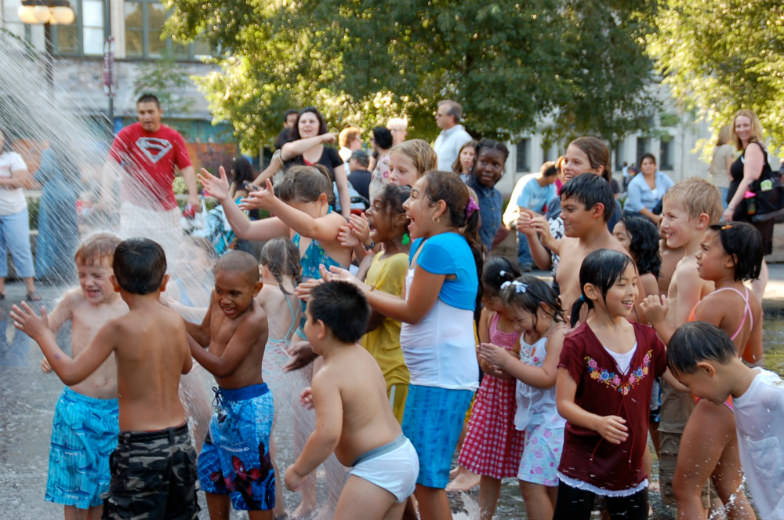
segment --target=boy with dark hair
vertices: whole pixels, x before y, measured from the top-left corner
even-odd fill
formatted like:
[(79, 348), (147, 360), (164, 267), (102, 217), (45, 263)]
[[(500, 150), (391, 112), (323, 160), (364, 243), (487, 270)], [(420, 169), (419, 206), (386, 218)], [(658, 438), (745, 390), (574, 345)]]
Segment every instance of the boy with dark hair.
[[(114, 356), (110, 355), (96, 370), (80, 383), (65, 387), (56, 405), (53, 420), (45, 500), (64, 505), (65, 519), (83, 519), (100, 517), (103, 500), (100, 496), (108, 490), (110, 478), (109, 457), (116, 446), (118, 433), (117, 371)], [(111, 280), (113, 256), (120, 239), (113, 234), (101, 233), (88, 237), (79, 247), (74, 256), (80, 285), (66, 292), (49, 317), (49, 327), (55, 335), (66, 321), (71, 321), (71, 354), (77, 356), (86, 349), (103, 324), (128, 312), (128, 307), (114, 290)], [(43, 372), (52, 372), (49, 363), (44, 358), (42, 365)]]
[(737, 355), (736, 347), (726, 333), (714, 326), (703, 322), (692, 322), (683, 325), (672, 335), (667, 352), (667, 360), (671, 371), (695, 396), (707, 399), (718, 405), (724, 403), (731, 395), (733, 404), (738, 446), (742, 466), (755, 506), (761, 517), (765, 519), (784, 518), (784, 467), (780, 463), (784, 455), (784, 382), (777, 374), (760, 368), (748, 368)]
[(569, 310), (580, 294), (579, 271), (585, 257), (595, 250), (605, 248), (625, 253), (624, 248), (608, 230), (607, 223), (615, 207), (615, 202), (610, 186), (601, 176), (586, 172), (573, 178), (563, 186), (560, 195), (565, 236), (561, 241), (559, 250), (560, 260), (556, 274), (556, 280), (560, 289), (560, 296), (563, 308)]
[(315, 287), (310, 294), (305, 332), (314, 351), (323, 357), (323, 366), (313, 377), (311, 389), (306, 389), (302, 396), (303, 404), (314, 407), (316, 412), (316, 428), (309, 438), (302, 453), (285, 474), (286, 487), (295, 491), (305, 478), (333, 452), (341, 463), (352, 468), (337, 504), (335, 519), (398, 519), (402, 517), (406, 499), (413, 493), (419, 470), (418, 458), (413, 446), (402, 433), (389, 405), (384, 378), (374, 358), (357, 342), (365, 332), (370, 313), (366, 300), (355, 286), (346, 282), (327, 282)]
[(207, 313), (200, 325), (186, 323), (192, 356), (215, 376), (219, 388), (215, 390), (217, 409), (212, 418), (209, 432), (198, 458), (198, 471), (201, 488), (207, 493), (207, 503), (211, 518), (228, 518), (231, 504), (238, 510), (247, 510), (251, 519), (271, 518), (275, 502), (275, 476), (269, 453), (270, 434), (273, 418), (273, 399), (261, 375), (262, 361), (268, 334), (267, 316), (262, 306), (254, 299), (262, 287), (256, 258), (243, 251), (229, 251), (218, 260), (215, 266), (215, 285)]
[(117, 391), (119, 407), (119, 440), (111, 462), (111, 481), (103, 512), (104, 518), (197, 518), (195, 457), (187, 427), (185, 413), (178, 394), (180, 374), (190, 371), (192, 362), (187, 343), (184, 322), (176, 313), (160, 304), (159, 298), (167, 283), (165, 254), (157, 243), (146, 239), (130, 239), (120, 243), (114, 252), (112, 284), (130, 309), (128, 313), (108, 321), (97, 333), (87, 348), (72, 359), (57, 346), (44, 308), (40, 317), (26, 304), (13, 307), (11, 315), (17, 327), (33, 338), (39, 345), (52, 368), (66, 384), (73, 385), (88, 378), (113, 352), (117, 367)]

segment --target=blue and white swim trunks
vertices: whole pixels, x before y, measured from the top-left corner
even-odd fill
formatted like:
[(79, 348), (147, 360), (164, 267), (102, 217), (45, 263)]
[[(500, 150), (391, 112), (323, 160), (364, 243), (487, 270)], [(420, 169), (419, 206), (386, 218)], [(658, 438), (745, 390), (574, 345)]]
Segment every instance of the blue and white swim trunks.
[(215, 389), (217, 406), (212, 418), (209, 432), (198, 458), (198, 473), (201, 489), (208, 493), (229, 495), (235, 510), (272, 510), (275, 504), (275, 476), (269, 453), (270, 434), (274, 410), (273, 398), (265, 383), (236, 389)]
[(119, 431), (117, 399), (102, 399), (86, 396), (65, 387), (56, 405), (54, 414), (50, 448), (48, 475), (45, 498), (48, 501), (81, 509), (87, 509), (101, 505), (103, 501), (100, 495), (108, 491), (111, 478), (109, 463), (109, 457), (116, 447)]

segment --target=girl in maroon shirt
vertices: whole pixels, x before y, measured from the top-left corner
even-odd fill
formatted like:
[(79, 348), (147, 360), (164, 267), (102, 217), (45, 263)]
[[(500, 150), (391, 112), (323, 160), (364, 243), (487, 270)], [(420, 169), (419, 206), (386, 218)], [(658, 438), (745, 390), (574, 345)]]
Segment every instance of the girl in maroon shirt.
[(607, 509), (611, 518), (644, 519), (648, 517), (647, 476), (643, 463), (643, 455), (646, 449), (651, 391), (654, 379), (666, 370), (666, 349), (651, 327), (627, 321), (638, 295), (638, 276), (634, 262), (626, 254), (602, 248), (586, 256), (580, 270), (581, 296), (575, 303), (571, 313), (573, 320), (580, 315), (581, 304), (586, 303), (590, 310), (587, 320), (566, 336), (560, 358), (556, 394), (558, 413), (567, 420), (562, 457), (558, 468), (559, 486), (554, 519), (589, 519), (595, 495), (605, 496)]

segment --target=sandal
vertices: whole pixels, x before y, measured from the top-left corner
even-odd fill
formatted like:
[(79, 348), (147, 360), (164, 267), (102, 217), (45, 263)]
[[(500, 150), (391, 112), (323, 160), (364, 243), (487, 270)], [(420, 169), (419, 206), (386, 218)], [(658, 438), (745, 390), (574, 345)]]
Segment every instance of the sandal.
[(26, 298), (27, 301), (32, 302), (36, 302), (41, 300), (40, 294), (39, 296), (36, 292), (29, 292), (31, 293), (27, 293)]

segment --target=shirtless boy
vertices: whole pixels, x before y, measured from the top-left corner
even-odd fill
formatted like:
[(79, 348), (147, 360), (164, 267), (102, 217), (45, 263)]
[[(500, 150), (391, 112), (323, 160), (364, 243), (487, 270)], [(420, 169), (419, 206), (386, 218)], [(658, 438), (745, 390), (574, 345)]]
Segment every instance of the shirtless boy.
[[(56, 405), (53, 422), (48, 475), (45, 497), (47, 501), (64, 504), (65, 520), (98, 519), (102, 511), (102, 494), (108, 490), (110, 481), (109, 456), (116, 446), (118, 433), (117, 377), (114, 356), (110, 355), (99, 367), (82, 382), (65, 388)], [(91, 236), (80, 245), (75, 254), (75, 260), (80, 286), (67, 292), (49, 316), (49, 326), (55, 334), (66, 321), (71, 321), (71, 352), (74, 357), (86, 349), (102, 325), (128, 312), (128, 307), (114, 290), (111, 280), (114, 250), (121, 240), (112, 234), (102, 233)], [(52, 372), (45, 358), (41, 365), (44, 372)]]
[(253, 255), (239, 251), (231, 251), (220, 257), (215, 266), (215, 285), (208, 310), (201, 325), (186, 323), (192, 355), (206, 369), (214, 375), (219, 386), (216, 392), (217, 409), (212, 418), (209, 432), (198, 458), (198, 471), (201, 488), (206, 492), (207, 504), (211, 519), (228, 519), (231, 505), (238, 510), (247, 510), (251, 519), (271, 519), (275, 501), (275, 477), (269, 452), (270, 432), (273, 420), (273, 398), (262, 378), (262, 361), (268, 334), (267, 316), (263, 308), (254, 298), (261, 289), (258, 265)]
[(413, 493), (419, 470), (418, 457), (410, 441), (405, 437), (389, 405), (384, 378), (374, 358), (357, 342), (366, 330), (370, 311), (365, 299), (356, 287), (346, 282), (326, 282), (312, 289), (306, 313), (305, 333), (314, 351), (323, 357), (323, 366), (313, 377), (311, 389), (303, 391), (303, 404), (314, 406), (316, 413), (316, 428), (309, 438), (302, 453), (285, 474), (285, 483), (289, 489), (296, 490), (306, 476), (317, 468), (333, 451), (341, 463), (352, 468), (337, 504), (334, 519), (398, 519), (402, 517), (406, 499)]
[(573, 178), (563, 186), (560, 193), (565, 236), (560, 243), (560, 261), (556, 274), (556, 280), (560, 289), (562, 308), (569, 310), (580, 294), (579, 271), (585, 257), (594, 250), (605, 248), (625, 252), (624, 248), (608, 230), (607, 222), (616, 206), (610, 185), (601, 177), (590, 173), (586, 173)]
[[(689, 314), (698, 302), (713, 289), (713, 282), (708, 282), (700, 278), (696, 258), (706, 231), (710, 225), (718, 223), (722, 210), (720, 194), (717, 188), (706, 181), (698, 178), (691, 178), (675, 184), (663, 197), (661, 232), (669, 249), (683, 249), (683, 256), (676, 265), (667, 293), (666, 315), (663, 320), (653, 319), (653, 324), (664, 341), (668, 341), (673, 331), (688, 320)], [(672, 484), (682, 434), (694, 404), (689, 392), (679, 392), (663, 380), (661, 418), (659, 427), (660, 437), (660, 479), (663, 503), (671, 507), (675, 507), (675, 497)], [(660, 297), (652, 294), (641, 303), (641, 308), (646, 315), (654, 316), (662, 305)], [(705, 493), (702, 502), (707, 502)]]
[(112, 284), (130, 310), (126, 314), (109, 320), (96, 334), (88, 347), (71, 358), (58, 347), (45, 310), (40, 317), (25, 303), (13, 307), (11, 314), (16, 326), (34, 339), (39, 345), (55, 373), (68, 385), (74, 385), (84, 380), (99, 368), (112, 353), (115, 357), (120, 431), (117, 447), (112, 455), (110, 488), (104, 503), (103, 518), (197, 518), (195, 457), (178, 393), (180, 374), (189, 372), (192, 365), (183, 320), (175, 312), (158, 303), (167, 282), (165, 254), (157, 243), (146, 239), (130, 239), (120, 243), (114, 252)]

